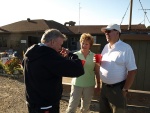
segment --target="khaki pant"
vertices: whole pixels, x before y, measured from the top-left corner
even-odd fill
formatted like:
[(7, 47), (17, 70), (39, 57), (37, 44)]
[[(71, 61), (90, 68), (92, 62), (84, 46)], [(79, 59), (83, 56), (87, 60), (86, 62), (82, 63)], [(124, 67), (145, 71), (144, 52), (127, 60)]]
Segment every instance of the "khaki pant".
[(69, 103), (68, 107), (66, 111), (66, 113), (75, 113), (80, 101), (81, 98), (81, 109), (80, 107), (81, 113), (88, 113), (90, 104), (91, 102), (92, 96), (93, 98), (94, 90), (94, 86), (90, 87), (80, 87), (72, 85), (71, 90)]

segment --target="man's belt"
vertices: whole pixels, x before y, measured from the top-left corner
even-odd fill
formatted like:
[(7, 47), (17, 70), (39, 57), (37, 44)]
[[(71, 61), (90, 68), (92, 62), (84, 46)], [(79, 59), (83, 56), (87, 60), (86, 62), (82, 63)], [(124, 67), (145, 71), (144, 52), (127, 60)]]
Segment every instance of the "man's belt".
[(101, 84), (109, 87), (113, 87), (117, 86), (121, 84), (124, 84), (125, 82), (125, 80), (114, 84), (109, 84), (101, 82), (103, 83)]

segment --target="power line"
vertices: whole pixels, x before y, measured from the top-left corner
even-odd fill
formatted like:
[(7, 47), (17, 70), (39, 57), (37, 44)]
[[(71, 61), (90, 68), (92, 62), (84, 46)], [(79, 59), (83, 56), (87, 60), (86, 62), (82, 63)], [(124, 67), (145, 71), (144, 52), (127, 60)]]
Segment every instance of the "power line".
[(140, 24), (145, 21), (143, 19), (143, 21), (138, 24)]
[[(143, 10), (144, 12), (144, 25), (145, 23), (145, 17), (147, 17), (148, 22), (149, 20), (146, 14), (147, 14), (146, 10), (150, 10), (150, 9), (140, 9), (138, 10)], [(150, 22), (149, 21), (149, 23), (150, 23)]]
[(146, 12), (147, 14), (146, 10), (150, 10), (150, 9), (144, 9), (140, 0), (139, 0), (140, 4), (142, 8), (143, 9), (139, 9), (139, 10), (143, 10), (144, 14), (144, 25), (145, 23), (145, 16), (150, 24), (150, 22), (148, 18)]
[(130, 2), (129, 4), (123, 17), (122, 16), (122, 20), (120, 24), (121, 25), (125, 16), (130, 5)]

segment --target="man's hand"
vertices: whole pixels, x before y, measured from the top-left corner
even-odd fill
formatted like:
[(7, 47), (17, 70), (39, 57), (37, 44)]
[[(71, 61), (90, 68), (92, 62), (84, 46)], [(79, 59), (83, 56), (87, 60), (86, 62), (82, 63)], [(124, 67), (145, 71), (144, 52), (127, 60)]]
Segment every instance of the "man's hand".
[(69, 53), (69, 50), (66, 48), (62, 47), (62, 51), (61, 49), (60, 53), (63, 57), (67, 57)]
[(124, 97), (126, 97), (127, 93), (128, 92), (122, 91)]
[(95, 55), (93, 58), (93, 63), (94, 61), (96, 65), (100, 66), (100, 63), (97, 63), (96, 60)]
[(51, 113), (48, 111), (44, 111), (44, 113)]

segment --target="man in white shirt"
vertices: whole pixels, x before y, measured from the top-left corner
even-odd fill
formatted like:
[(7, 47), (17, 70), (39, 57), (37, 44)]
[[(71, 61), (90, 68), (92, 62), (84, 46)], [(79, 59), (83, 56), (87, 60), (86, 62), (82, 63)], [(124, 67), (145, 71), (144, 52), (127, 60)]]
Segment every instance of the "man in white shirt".
[(106, 39), (108, 42), (108, 44), (106, 44), (102, 52), (102, 58), (100, 70), (100, 75), (102, 82), (102, 88), (100, 98), (100, 113), (125, 113), (126, 105), (126, 100), (125, 98), (129, 88), (130, 88), (134, 80), (136, 72), (137, 67), (136, 67), (134, 55), (132, 48), (127, 44), (121, 41), (119, 38), (121, 34), (121, 30), (119, 25), (115, 24), (111, 24), (106, 27), (101, 29), (101, 31), (105, 33)]

